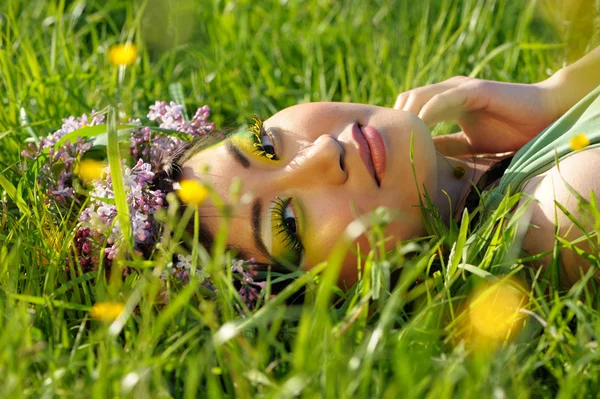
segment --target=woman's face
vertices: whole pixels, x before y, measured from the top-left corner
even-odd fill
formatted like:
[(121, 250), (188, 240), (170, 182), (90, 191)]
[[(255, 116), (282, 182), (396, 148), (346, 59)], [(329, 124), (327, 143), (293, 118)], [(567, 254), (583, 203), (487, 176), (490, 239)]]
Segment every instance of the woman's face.
[[(436, 175), (436, 153), (428, 130), (420, 119), (407, 112), (368, 105), (344, 103), (308, 103), (284, 109), (264, 122), (262, 132), (240, 132), (218, 145), (195, 154), (184, 163), (184, 178), (196, 178), (211, 185), (223, 197), (227, 199), (233, 178), (240, 178), (244, 200), (234, 208), (229, 230), (228, 245), (239, 249), (245, 255), (266, 263), (273, 262), (295, 264), (308, 268), (324, 261), (348, 225), (359, 216), (381, 205), (398, 211), (399, 218), (387, 227), (389, 249), (398, 241), (425, 233), (419, 205), (419, 190), (425, 185), (431, 195), (437, 186)], [(355, 282), (357, 273), (356, 250), (346, 256), (341, 277), (347, 283)], [(214, 234), (219, 221), (207, 216), (218, 214), (210, 202), (201, 206), (202, 221)], [(414, 180), (410, 156), (410, 133), (414, 134), (414, 161), (418, 183)], [(368, 252), (369, 245), (365, 236), (356, 240), (363, 255)]]

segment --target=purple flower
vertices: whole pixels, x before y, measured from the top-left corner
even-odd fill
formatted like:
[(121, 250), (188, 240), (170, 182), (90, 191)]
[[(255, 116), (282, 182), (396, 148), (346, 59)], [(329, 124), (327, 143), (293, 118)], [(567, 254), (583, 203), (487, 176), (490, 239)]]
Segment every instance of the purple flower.
[[(184, 107), (173, 102), (156, 101), (149, 109), (146, 117), (160, 128), (178, 131), (178, 137), (153, 130), (148, 126), (142, 126), (140, 119), (130, 119), (129, 123), (140, 127), (133, 129), (129, 141), (131, 154), (137, 162), (131, 168), (123, 164), (122, 174), (129, 207), (130, 220), (133, 237), (134, 252), (147, 256), (152, 251), (160, 229), (152, 216), (165, 204), (165, 193), (152, 187), (153, 180), (165, 152), (173, 151), (185, 142), (180, 135), (187, 136), (191, 139), (202, 137), (214, 131), (214, 123), (209, 122), (210, 108), (206, 105), (197, 109), (191, 120), (185, 121)], [(29, 144), (22, 153), (24, 158), (35, 159), (39, 157), (42, 161), (38, 176), (38, 182), (47, 195), (46, 202), (60, 213), (82, 203), (83, 197), (74, 190), (76, 164), (93, 145), (93, 141), (80, 137), (64, 141), (58, 148), (54, 146), (66, 135), (83, 127), (105, 124), (105, 115), (84, 116), (64, 118), (61, 128), (34, 144)], [(89, 200), (80, 213), (74, 241), (74, 256), (84, 272), (93, 270), (102, 259), (108, 271), (114, 257), (122, 253), (125, 240), (117, 214), (110, 170), (106, 168), (106, 179), (80, 183), (83, 188), (88, 190)], [(181, 257), (171, 272), (183, 281), (188, 279), (191, 268), (191, 257)], [(195, 274), (209, 285), (208, 274), (199, 268)], [(68, 265), (69, 269), (75, 264), (72, 258)]]
[[(173, 102), (156, 101), (154, 105), (151, 106), (147, 115), (148, 119), (157, 123), (160, 128), (172, 130), (188, 135), (191, 139), (201, 137), (213, 132), (214, 128), (214, 123), (207, 122), (210, 115), (210, 108), (206, 105), (198, 109), (191, 121), (185, 121), (183, 111), (184, 107)], [(153, 166), (151, 170), (156, 170), (160, 167), (159, 163), (162, 158), (162, 154), (174, 151), (185, 142), (181, 138), (166, 134), (153, 132), (149, 127), (142, 127), (133, 131), (130, 140), (131, 154), (135, 157), (141, 159)]]
[[(160, 208), (164, 199), (164, 194), (159, 190), (153, 190), (151, 186), (154, 174), (151, 170), (151, 164), (144, 163), (140, 158), (133, 168), (123, 167), (123, 178), (129, 207), (131, 226), (134, 238), (134, 249), (143, 253), (142, 244), (147, 244), (150, 239), (154, 237), (158, 229), (155, 222), (150, 216)], [(104, 181), (98, 180), (94, 181), (90, 195), (91, 199), (89, 204), (81, 213), (79, 219), (82, 225), (90, 229), (92, 234), (97, 233), (108, 236), (107, 242), (109, 246), (105, 249), (105, 256), (111, 260), (117, 255), (123, 244), (122, 230), (117, 215), (117, 209), (115, 205), (104, 202), (108, 199), (114, 199), (110, 171), (107, 171), (107, 177)]]
[(241, 286), (238, 292), (243, 302), (250, 308), (256, 307), (256, 302), (260, 295), (260, 291), (266, 287), (266, 281), (257, 282), (253, 279), (258, 276), (258, 265), (253, 257), (252, 258), (246, 261), (242, 260), (232, 260), (231, 270), (238, 279)]

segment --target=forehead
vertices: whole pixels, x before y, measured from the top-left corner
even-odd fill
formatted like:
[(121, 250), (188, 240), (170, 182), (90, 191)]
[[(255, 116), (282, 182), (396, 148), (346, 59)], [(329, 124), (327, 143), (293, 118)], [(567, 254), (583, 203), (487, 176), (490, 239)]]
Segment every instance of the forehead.
[[(233, 186), (235, 182), (242, 182), (248, 171), (228, 153), (225, 140), (217, 144), (189, 156), (182, 166), (182, 179), (197, 179), (209, 185), (224, 202), (228, 204), (232, 202)], [(236, 231), (235, 235), (229, 234), (228, 245), (242, 252), (241, 256), (256, 257), (258, 262), (267, 262), (266, 257), (261, 257), (254, 244), (251, 220), (252, 209), (250, 199), (247, 195), (245, 198), (239, 198), (232, 210), (230, 227), (230, 231)], [(218, 230), (222, 216), (217, 206), (209, 198), (200, 208), (201, 222), (214, 236)]]
[(266, 120), (266, 123), (292, 127), (301, 125), (316, 118), (323, 119), (332, 119), (348, 113), (353, 110), (356, 112), (359, 108), (364, 111), (365, 106), (360, 104), (342, 103), (335, 103), (312, 103), (298, 104), (284, 109), (278, 112)]
[(182, 179), (197, 179), (210, 185), (219, 192), (221, 191), (221, 186), (225, 183), (231, 182), (232, 178), (241, 174), (244, 168), (232, 157), (227, 153), (226, 140), (222, 141), (202, 150), (194, 149), (195, 153), (189, 155), (182, 165)]

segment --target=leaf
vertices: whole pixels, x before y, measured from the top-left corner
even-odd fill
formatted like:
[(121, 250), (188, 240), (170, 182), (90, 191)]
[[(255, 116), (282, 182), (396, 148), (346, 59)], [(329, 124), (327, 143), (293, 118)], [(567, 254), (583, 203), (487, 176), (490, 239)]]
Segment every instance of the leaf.
[(465, 270), (477, 276), (487, 280), (493, 281), (497, 281), (498, 279), (497, 277), (490, 273), (476, 266), (469, 264), (463, 263), (458, 265), (458, 268), (461, 269)]
[(0, 175), (0, 184), (4, 189), (7, 193), (10, 198), (14, 201), (16, 196), (16, 189), (12, 183), (1, 174)]
[(587, 235), (589, 233), (585, 233), (587, 229), (576, 216), (572, 214), (569, 210), (557, 201), (555, 199), (555, 204), (568, 218), (577, 228), (583, 232)]
[[(76, 141), (78, 137), (85, 138), (95, 138), (93, 141), (94, 146), (106, 146), (108, 142), (107, 129), (107, 124), (100, 124), (81, 128), (73, 131), (60, 138), (54, 146), (55, 149), (64, 145), (67, 141), (74, 142)], [(118, 137), (119, 140), (129, 139), (130, 134), (130, 130), (147, 127), (154, 131), (160, 132), (177, 138), (184, 141), (191, 141), (192, 136), (186, 134), (172, 129), (167, 129), (154, 126), (147, 126), (127, 124), (119, 125), (115, 123), (115, 129), (119, 132)], [(48, 154), (48, 147), (42, 151), (42, 154)]]
[(45, 296), (41, 297), (36, 296), (19, 294), (9, 293), (9, 296), (17, 300), (34, 304), (47, 306), (50, 303), (53, 307), (58, 308), (77, 310), (88, 311), (92, 308), (90, 306), (76, 303), (71, 303), (59, 300), (52, 300)]
[(40, 140), (39, 137), (31, 127), (31, 122), (26, 111), (22, 106), (19, 111), (19, 118), (20, 124), (24, 129), (30, 136), (33, 139), (35, 143), (39, 143)]
[(586, 240), (582, 239), (587, 236), (583, 236), (576, 240), (571, 242), (560, 236), (556, 236), (557, 241), (561, 243), (564, 247), (568, 248), (576, 253), (591, 263), (597, 263), (598, 258), (591, 254), (585, 251), (576, 245), (575, 244)]
[(469, 224), (469, 217), (468, 212), (465, 208), (465, 210), (462, 217), (461, 224), (457, 240), (455, 244), (452, 249), (451, 253), (449, 257), (448, 279), (452, 278), (456, 272), (459, 264), (463, 255), (463, 251), (467, 237), (467, 233)]
[(518, 45), (520, 49), (527, 50), (547, 50), (560, 49), (565, 47), (566, 45), (563, 43), (519, 43)]
[(382, 289), (382, 268), (380, 263), (371, 258), (371, 292), (374, 300), (379, 299)]
[(118, 139), (116, 120), (116, 110), (112, 107), (108, 108), (107, 123), (107, 128), (108, 140), (107, 151), (116, 207), (117, 207), (117, 217), (120, 223), (121, 231), (124, 239), (131, 247), (131, 226), (129, 208), (127, 201), (127, 195), (122, 174), (122, 165)]
[[(98, 125), (81, 128), (71, 132), (65, 135), (58, 140), (54, 147), (55, 149), (60, 147), (64, 145), (67, 141), (74, 142), (76, 141), (77, 137), (85, 138), (94, 137), (107, 132), (107, 125), (102, 123), (102, 125)], [(124, 129), (129, 129), (130, 127), (126, 125), (122, 125), (117, 128)], [(45, 149), (43, 153), (47, 153), (49, 149)]]
[(23, 199), (18, 191), (15, 187), (4, 175), (0, 174), (0, 186), (2, 186), (8, 195), (13, 201), (17, 206), (22, 213), (26, 215), (29, 214), (29, 209), (27, 203)]
[(50, 295), (51, 298), (58, 297), (64, 294), (70, 289), (75, 287), (86, 281), (92, 280), (97, 276), (97, 272), (93, 271), (84, 274), (63, 284)]
[(185, 121), (188, 121), (189, 119), (186, 108), (185, 99), (183, 92), (182, 84), (180, 82), (170, 83), (168, 89), (172, 100), (179, 105), (183, 106), (183, 116)]
[(481, 61), (474, 67), (468, 77), (476, 77), (491, 60), (498, 55), (509, 50), (510, 50), (516, 46), (516, 43), (512, 42), (508, 42), (510, 43), (505, 43), (499, 46), (488, 53), (485, 58)]

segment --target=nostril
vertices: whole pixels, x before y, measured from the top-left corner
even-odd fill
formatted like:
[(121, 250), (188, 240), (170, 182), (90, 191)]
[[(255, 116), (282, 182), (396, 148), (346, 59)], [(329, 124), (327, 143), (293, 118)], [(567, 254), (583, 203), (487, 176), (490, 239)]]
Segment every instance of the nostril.
[(340, 147), (340, 152), (339, 165), (342, 171), (346, 172), (345, 165), (345, 149), (341, 142), (338, 140), (336, 140), (337, 143)]

